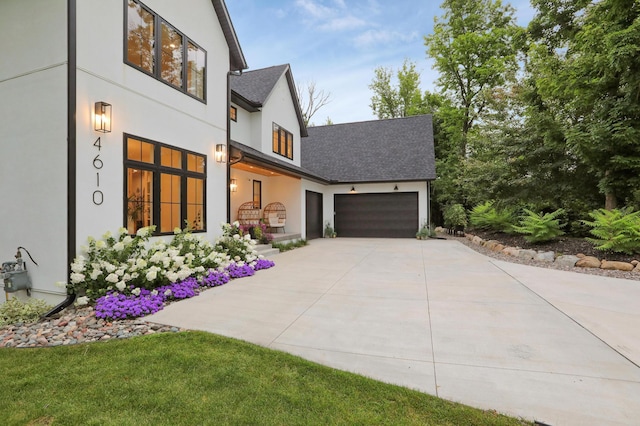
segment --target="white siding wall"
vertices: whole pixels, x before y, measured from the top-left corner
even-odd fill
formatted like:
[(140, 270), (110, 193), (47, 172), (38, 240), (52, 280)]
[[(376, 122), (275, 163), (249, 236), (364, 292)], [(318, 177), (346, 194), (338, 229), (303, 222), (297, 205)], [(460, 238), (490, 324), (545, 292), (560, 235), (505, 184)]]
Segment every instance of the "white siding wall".
[[(53, 285), (57, 281), (65, 280), (67, 268), (66, 261), (66, 212), (67, 140), (66, 121), (67, 95), (66, 0), (30, 0), (27, 7), (23, 0), (1, 0), (0, 5), (0, 50), (3, 58), (0, 62), (0, 195), (0, 262), (13, 261), (18, 246), (26, 247), (40, 266), (34, 266), (24, 254), (34, 287), (33, 296), (55, 302), (60, 300), (65, 291)], [(24, 297), (23, 291), (12, 295)], [(0, 295), (0, 303), (5, 299)]]
[[(272, 92), (265, 103), (262, 112), (261, 134), (262, 138), (262, 152), (272, 155), (281, 160), (300, 166), (300, 127), (295, 110), (290, 90), (284, 74), (276, 84)], [(272, 125), (274, 122), (293, 134), (294, 145), (293, 150), (293, 161), (283, 156), (273, 153), (272, 144), (272, 133), (273, 129)]]
[[(229, 60), (228, 48), (210, 0), (191, 0), (187, 8), (183, 3), (149, 0), (142, 2), (207, 52), (207, 100), (206, 104), (124, 63), (124, 10), (122, 1), (86, 0), (78, 3), (78, 34), (86, 35), (78, 40), (78, 243), (82, 245), (89, 235), (98, 236), (107, 230), (115, 230), (123, 225), (123, 134), (127, 133), (207, 155), (207, 218), (208, 238), (212, 239), (220, 233), (219, 223), (226, 219), (225, 194), (226, 167), (214, 161), (215, 144), (226, 143), (227, 94), (226, 85)], [(95, 101), (105, 101), (113, 105), (113, 124), (111, 133), (103, 134), (92, 131), (92, 109)], [(91, 163), (98, 151), (92, 144), (98, 136), (102, 137), (104, 167), (101, 171), (101, 189), (104, 194), (104, 204), (97, 206), (92, 203), (92, 194), (96, 189), (96, 171)]]
[(251, 113), (236, 104), (231, 104), (237, 108), (237, 121), (231, 121), (231, 139), (238, 142), (254, 148), (258, 150), (261, 148), (259, 142), (252, 137), (252, 121), (256, 115), (260, 113)]
[[(192, 0), (187, 4), (157, 0), (144, 0), (143, 3), (207, 51), (207, 103), (201, 102), (123, 63), (125, 6), (123, 1), (82, 0), (77, 2), (77, 220), (77, 248), (85, 244), (88, 236), (100, 237), (107, 230), (114, 231), (123, 225), (123, 134), (127, 133), (207, 155), (207, 238), (212, 239), (221, 233), (219, 224), (226, 219), (226, 166), (216, 163), (214, 157), (215, 144), (226, 143), (228, 47), (210, 0)], [(66, 292), (53, 284), (57, 281), (66, 281), (67, 153), (66, 75), (67, 71), (67, 2), (63, 0), (28, 0), (1, 0), (0, 5), (0, 50), (6, 59), (0, 67), (0, 181), (3, 197), (0, 203), (0, 261), (12, 260), (18, 245), (28, 248), (40, 266), (29, 268), (34, 285), (34, 296), (60, 300)], [(93, 131), (93, 106), (96, 101), (105, 101), (113, 105), (112, 133), (103, 134)], [(99, 189), (105, 195), (102, 205), (93, 204), (93, 192)], [(97, 154), (104, 165), (99, 171), (92, 164)], [(100, 152), (93, 144), (99, 136), (103, 145)]]

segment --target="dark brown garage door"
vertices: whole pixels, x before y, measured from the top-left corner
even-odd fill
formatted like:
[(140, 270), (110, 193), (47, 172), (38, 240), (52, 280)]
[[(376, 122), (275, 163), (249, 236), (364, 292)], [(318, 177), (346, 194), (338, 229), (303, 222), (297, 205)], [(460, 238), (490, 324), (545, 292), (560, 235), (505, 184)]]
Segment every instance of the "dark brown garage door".
[(322, 212), (323, 208), (322, 203), (322, 195), (323, 194), (311, 191), (306, 191), (306, 239), (310, 239), (319, 238), (323, 236)]
[(338, 237), (353, 237), (414, 238), (418, 228), (418, 192), (405, 192), (401, 193), (349, 194), (334, 194), (335, 218), (335, 226)]

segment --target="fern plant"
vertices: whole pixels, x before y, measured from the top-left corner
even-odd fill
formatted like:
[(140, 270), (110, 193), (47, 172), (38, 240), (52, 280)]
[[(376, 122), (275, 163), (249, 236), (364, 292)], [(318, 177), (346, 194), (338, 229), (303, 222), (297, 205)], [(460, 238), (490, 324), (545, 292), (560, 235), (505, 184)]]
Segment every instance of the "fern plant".
[(525, 240), (531, 243), (539, 243), (549, 241), (565, 233), (560, 229), (566, 225), (566, 223), (560, 223), (561, 217), (566, 211), (563, 209), (559, 209), (553, 212), (544, 214), (535, 212), (528, 209), (523, 209), (526, 214), (520, 220), (520, 226), (513, 226), (513, 230), (519, 233), (525, 234)]
[(588, 214), (593, 220), (591, 221), (584, 220), (581, 222), (592, 228), (590, 232), (595, 238), (586, 238), (586, 240), (592, 243), (597, 250), (609, 251), (629, 254), (640, 253), (640, 211), (633, 212), (631, 208), (610, 210), (598, 209)]
[(512, 232), (512, 227), (515, 221), (513, 211), (508, 209), (497, 209), (492, 201), (488, 201), (474, 207), (471, 212), (469, 218), (471, 223), (474, 228), (487, 231), (504, 232), (508, 233)]

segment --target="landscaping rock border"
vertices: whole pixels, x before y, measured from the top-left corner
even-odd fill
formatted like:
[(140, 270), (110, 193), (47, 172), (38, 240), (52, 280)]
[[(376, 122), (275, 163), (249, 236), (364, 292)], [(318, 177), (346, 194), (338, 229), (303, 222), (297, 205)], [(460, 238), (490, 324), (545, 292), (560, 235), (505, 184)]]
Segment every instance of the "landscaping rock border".
[(492, 257), (507, 261), (557, 269), (573, 271), (625, 279), (640, 280), (640, 261), (634, 260), (630, 262), (610, 261), (578, 253), (569, 255), (558, 255), (551, 251), (539, 251), (507, 246), (496, 240), (485, 240), (478, 236), (468, 233), (463, 237), (454, 237), (447, 234), (445, 228), (436, 228), (435, 231), (448, 239), (455, 239), (476, 250)]
[(180, 328), (145, 322), (144, 317), (130, 320), (107, 321), (103, 319), (96, 318), (93, 307), (77, 308), (71, 307), (54, 317), (33, 323), (22, 323), (0, 327), (0, 348), (12, 347), (25, 348), (68, 345), (117, 339), (166, 332), (173, 332), (184, 331)]

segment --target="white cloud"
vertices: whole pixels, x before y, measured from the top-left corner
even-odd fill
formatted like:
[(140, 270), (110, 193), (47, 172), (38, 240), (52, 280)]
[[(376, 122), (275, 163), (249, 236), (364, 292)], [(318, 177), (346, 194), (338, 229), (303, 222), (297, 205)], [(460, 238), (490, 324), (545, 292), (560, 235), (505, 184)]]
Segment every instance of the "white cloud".
[(379, 44), (387, 45), (412, 42), (419, 38), (419, 34), (415, 31), (408, 34), (400, 32), (386, 30), (369, 30), (361, 34), (354, 39), (356, 46), (363, 48), (381, 45)]
[(325, 19), (329, 18), (334, 14), (334, 10), (330, 8), (312, 0), (296, 0), (295, 4), (305, 12), (317, 19)]
[(329, 20), (325, 23), (319, 26), (319, 29), (325, 31), (335, 31), (350, 30), (363, 27), (367, 25), (367, 22), (359, 18), (352, 16), (344, 16), (346, 17), (337, 18)]

